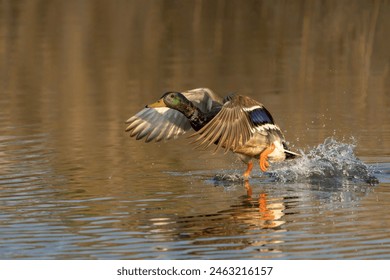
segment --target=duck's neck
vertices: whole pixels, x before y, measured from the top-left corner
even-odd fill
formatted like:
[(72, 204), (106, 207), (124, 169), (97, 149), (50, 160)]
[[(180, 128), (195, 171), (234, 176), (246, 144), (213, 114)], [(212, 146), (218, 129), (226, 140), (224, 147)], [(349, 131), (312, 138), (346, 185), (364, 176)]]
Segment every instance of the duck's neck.
[(210, 114), (206, 114), (201, 111), (200, 109), (190, 102), (184, 107), (179, 109), (179, 111), (185, 115), (190, 122), (191, 125), (194, 130), (197, 131), (199, 130), (211, 120), (214, 116), (210, 116)]

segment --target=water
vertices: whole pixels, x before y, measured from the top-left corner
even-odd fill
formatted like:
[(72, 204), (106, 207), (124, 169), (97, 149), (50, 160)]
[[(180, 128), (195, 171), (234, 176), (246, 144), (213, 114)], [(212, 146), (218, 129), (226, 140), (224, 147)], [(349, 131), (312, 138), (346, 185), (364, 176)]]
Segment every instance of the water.
[[(309, 3), (305, 1), (261, 1), (243, 4), (239, 1), (117, 1), (113, 2), (77, 1), (2, 1), (0, 8), (0, 259), (390, 259), (390, 137), (389, 48), (390, 7), (388, 3), (347, 1)], [(186, 137), (163, 143), (146, 143), (128, 138), (124, 121), (169, 90), (183, 90), (203, 86), (209, 87), (224, 96), (234, 91), (247, 95), (265, 104), (283, 130), (292, 150), (301, 152), (302, 158), (272, 165), (267, 173), (262, 174), (256, 164), (249, 182), (243, 181), (241, 175), (246, 167), (233, 155), (192, 149)]]
[(302, 156), (293, 161), (286, 161), (279, 165), (277, 169), (272, 175), (277, 181), (284, 182), (295, 182), (308, 181), (314, 184), (319, 183), (323, 185), (328, 184), (332, 186), (342, 185), (349, 182), (360, 183), (365, 183), (373, 185), (380, 183), (375, 175), (375, 168), (366, 164), (362, 161), (358, 159), (354, 153), (355, 144), (351, 144), (339, 142), (332, 138), (327, 138), (324, 142), (306, 153), (302, 153)]

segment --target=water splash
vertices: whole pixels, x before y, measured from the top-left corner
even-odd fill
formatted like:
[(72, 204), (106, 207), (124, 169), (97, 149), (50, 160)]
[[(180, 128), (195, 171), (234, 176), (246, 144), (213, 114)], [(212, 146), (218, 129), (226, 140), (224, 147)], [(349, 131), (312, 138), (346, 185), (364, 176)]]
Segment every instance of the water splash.
[[(374, 174), (378, 174), (378, 170), (374, 170), (374, 167), (368, 165), (356, 157), (354, 150), (357, 144), (340, 142), (332, 138), (326, 138), (324, 142), (306, 152), (301, 151), (302, 156), (298, 158), (278, 163), (271, 164), (272, 169), (259, 177), (255, 175), (255, 170), (253, 171), (251, 181), (262, 184), (283, 183), (302, 183), (321, 186), (334, 187), (350, 185), (353, 183), (361, 183), (374, 185), (379, 182)], [(201, 170), (185, 172), (166, 172), (174, 176), (190, 176), (192, 179), (197, 178), (218, 186), (230, 187), (235, 186), (241, 186), (245, 181), (242, 175), (242, 170), (232, 170), (224, 170), (215, 174), (215, 170)]]
[(324, 142), (306, 153), (302, 152), (302, 157), (291, 161), (286, 161), (275, 165), (270, 175), (275, 181), (282, 182), (297, 182), (308, 181), (312, 183), (344, 184), (346, 182), (365, 182), (373, 185), (378, 183), (377, 178), (373, 175), (374, 171), (366, 164), (356, 157), (354, 153), (356, 143), (345, 143), (339, 142), (332, 138), (327, 138)]

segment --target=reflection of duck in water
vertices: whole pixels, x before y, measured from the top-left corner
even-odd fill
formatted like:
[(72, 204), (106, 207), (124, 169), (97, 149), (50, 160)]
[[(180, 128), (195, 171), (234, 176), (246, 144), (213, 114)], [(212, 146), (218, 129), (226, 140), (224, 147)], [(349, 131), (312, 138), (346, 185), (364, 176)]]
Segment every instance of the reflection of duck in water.
[(242, 161), (248, 165), (243, 177), (248, 178), (253, 167), (252, 158), (259, 159), (260, 168), (264, 173), (269, 166), (268, 160), (273, 161), (280, 161), (299, 155), (287, 150), (287, 146), (283, 135), (280, 129), (275, 123), (269, 111), (260, 103), (248, 97), (239, 95), (230, 95), (223, 100), (206, 87), (182, 92), (167, 92), (156, 102), (147, 106), (134, 116), (127, 120), (128, 126), (126, 130), (130, 132), (130, 136), (135, 136), (137, 140), (146, 137), (146, 141), (168, 139), (181, 135), (192, 128), (196, 131), (194, 135), (199, 146), (206, 148), (212, 144), (216, 144), (216, 150), (221, 147), (226, 151), (230, 150), (237, 154)]
[[(266, 192), (260, 192), (255, 206), (258, 202), (258, 210), (259, 216), (252, 216), (251, 219), (258, 222), (261, 228), (275, 228), (285, 223), (286, 222), (281, 219), (284, 215), (285, 206), (283, 200), (277, 199), (269, 199)], [(245, 187), (247, 191), (248, 199), (250, 202), (256, 200), (252, 197), (253, 193), (252, 189), (247, 180), (245, 183)]]
[[(190, 238), (216, 236), (244, 236), (248, 234), (253, 236), (249, 237), (250, 242), (243, 242), (246, 248), (250, 243), (250, 246), (261, 246), (267, 244), (274, 244), (283, 242), (281, 235), (262, 235), (263, 230), (272, 230), (281, 233), (287, 230), (281, 226), (286, 223), (285, 216), (285, 211), (286, 207), (284, 197), (270, 197), (267, 192), (262, 191), (257, 195), (252, 195), (252, 189), (248, 184), (244, 184), (247, 189), (247, 194), (239, 197), (235, 202), (225, 209), (210, 213), (191, 216), (179, 216), (176, 221), (177, 226), (176, 230), (179, 237)], [(214, 243), (219, 241), (213, 238), (209, 239), (206, 238), (204, 242)], [(231, 243), (236, 243), (234, 237)], [(171, 224), (169, 229), (172, 230)], [(224, 238), (222, 241), (227, 242)], [(241, 245), (242, 239), (239, 240)], [(276, 248), (271, 249), (276, 251)]]

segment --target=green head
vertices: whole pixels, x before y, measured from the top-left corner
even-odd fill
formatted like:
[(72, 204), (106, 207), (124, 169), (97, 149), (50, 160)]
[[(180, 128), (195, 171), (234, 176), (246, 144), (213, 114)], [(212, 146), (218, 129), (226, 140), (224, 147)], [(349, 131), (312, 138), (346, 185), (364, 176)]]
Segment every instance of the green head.
[(182, 94), (179, 92), (167, 92), (156, 102), (148, 105), (145, 107), (149, 108), (166, 107), (177, 110), (182, 112), (187, 111), (189, 107), (193, 107), (190, 105), (192, 105), (190, 101)]

